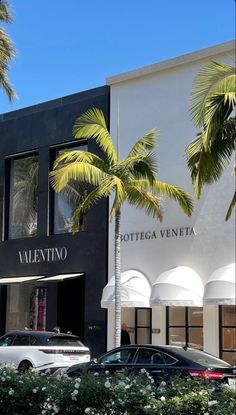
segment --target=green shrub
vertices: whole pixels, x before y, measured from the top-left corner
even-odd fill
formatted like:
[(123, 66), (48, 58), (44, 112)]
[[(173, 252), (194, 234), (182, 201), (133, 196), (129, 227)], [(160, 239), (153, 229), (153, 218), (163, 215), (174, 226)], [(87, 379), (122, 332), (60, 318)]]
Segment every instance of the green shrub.
[(233, 415), (236, 404), (236, 392), (225, 385), (217, 385), (200, 381), (187, 380), (176, 378), (169, 382), (162, 382), (157, 386), (145, 370), (141, 371), (139, 375), (134, 376), (124, 372), (111, 376), (109, 371), (102, 375), (97, 373), (83, 374), (81, 378), (73, 379), (63, 376), (55, 378), (45, 375), (41, 375), (32, 370), (26, 373), (19, 374), (14, 367), (6, 366), (0, 368), (0, 415), (111, 415)]

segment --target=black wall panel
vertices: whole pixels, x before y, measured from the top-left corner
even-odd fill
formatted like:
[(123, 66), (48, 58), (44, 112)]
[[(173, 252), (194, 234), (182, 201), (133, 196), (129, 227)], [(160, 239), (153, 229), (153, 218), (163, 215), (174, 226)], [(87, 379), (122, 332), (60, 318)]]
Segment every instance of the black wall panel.
[[(84, 278), (83, 287), (84, 316), (83, 337), (84, 342), (90, 347), (93, 355), (97, 355), (106, 350), (106, 319), (105, 310), (101, 309), (100, 302), (103, 288), (107, 282), (108, 244), (108, 200), (103, 200), (89, 211), (87, 215), (87, 230), (74, 235), (68, 234), (48, 235), (50, 215), (48, 210), (50, 193), (48, 177), (50, 159), (53, 146), (73, 141), (72, 128), (76, 118), (86, 110), (95, 106), (102, 109), (109, 126), (109, 87), (102, 87), (58, 99), (6, 114), (0, 115), (0, 274), (0, 278), (4, 277), (36, 275), (53, 275), (67, 273), (84, 273)], [(7, 206), (7, 197), (9, 189), (9, 176), (6, 172), (7, 159), (11, 156), (33, 151), (37, 151), (39, 155), (39, 198), (38, 221), (38, 233), (36, 237), (7, 240), (7, 216), (3, 213)], [(63, 261), (27, 263), (20, 263), (20, 252), (54, 247), (65, 247), (67, 251), (67, 258)], [(61, 299), (62, 283), (50, 283), (48, 287), (49, 303), (47, 313), (47, 321), (50, 326), (57, 324), (63, 310), (55, 311), (60, 303), (65, 307), (69, 306), (70, 297), (68, 293), (69, 283), (66, 288), (67, 306), (65, 301)], [(100, 152), (93, 140), (89, 140), (88, 145), (89, 151)], [(4, 316), (5, 295), (2, 300), (0, 312)], [(74, 302), (76, 297), (73, 291), (71, 297)], [(78, 293), (78, 301), (81, 301), (81, 293)], [(3, 325), (3, 319), (0, 319), (0, 324)], [(0, 331), (4, 331), (2, 325)]]

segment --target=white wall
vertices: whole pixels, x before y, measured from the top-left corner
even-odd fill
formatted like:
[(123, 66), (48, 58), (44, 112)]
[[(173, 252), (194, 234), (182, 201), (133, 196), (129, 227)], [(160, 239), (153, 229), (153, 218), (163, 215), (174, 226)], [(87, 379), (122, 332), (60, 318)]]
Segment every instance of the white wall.
[[(224, 219), (234, 188), (231, 165), (227, 170), (219, 182), (215, 184), (204, 188), (200, 201), (196, 201), (195, 209), (191, 219), (187, 218), (176, 203), (164, 199), (164, 219), (161, 223), (128, 206), (124, 206), (122, 210), (121, 231), (125, 233), (148, 231), (156, 231), (159, 235), (158, 239), (123, 242), (121, 250), (122, 270), (135, 269), (142, 271), (149, 279), (152, 284), (160, 273), (172, 267), (183, 265), (191, 267), (200, 275), (204, 284), (215, 269), (235, 261), (234, 248), (234, 222), (233, 218), (226, 223)], [(115, 144), (116, 140), (118, 105), (119, 107), (119, 148), (120, 158), (125, 157), (135, 142), (151, 128), (156, 127), (160, 133), (157, 150), (159, 170), (159, 179), (182, 187), (193, 195), (193, 191), (190, 176), (184, 156), (186, 146), (194, 139), (196, 133), (189, 113), (191, 89), (194, 78), (202, 66), (211, 59), (231, 62), (234, 52), (233, 50), (219, 53), (212, 57), (206, 57), (192, 61), (187, 59), (180, 65), (155, 71), (143, 76), (137, 77), (136, 72), (134, 79), (131, 72), (128, 80), (111, 82), (111, 134)], [(160, 230), (182, 227), (188, 226), (193, 227), (197, 235), (168, 238), (160, 238)], [(109, 232), (109, 278), (114, 274), (114, 223), (112, 223)], [(163, 341), (162, 336), (155, 335), (152, 342)], [(108, 335), (108, 347), (112, 346), (112, 337)]]

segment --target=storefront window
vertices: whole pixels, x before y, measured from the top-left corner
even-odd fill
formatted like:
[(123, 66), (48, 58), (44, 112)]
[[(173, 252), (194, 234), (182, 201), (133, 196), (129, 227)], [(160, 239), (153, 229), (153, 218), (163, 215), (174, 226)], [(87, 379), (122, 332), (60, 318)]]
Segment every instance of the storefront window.
[(220, 306), (220, 311), (219, 315), (220, 319), (220, 357), (224, 360), (236, 366), (236, 306), (231, 305), (227, 306)]
[[(58, 193), (54, 192), (54, 234), (69, 233), (72, 231), (73, 220), (73, 216), (77, 208), (82, 201), (86, 195), (86, 188), (84, 184), (79, 182), (73, 179), (62, 191)], [(61, 149), (56, 152), (56, 157), (62, 153), (66, 151), (75, 150), (79, 150), (86, 151), (88, 146), (82, 145), (84, 146), (79, 146)], [(85, 217), (81, 218), (80, 230), (84, 230), (85, 226)]]
[(9, 226), (9, 238), (12, 239), (35, 236), (37, 232), (38, 196), (38, 157), (35, 155), (11, 160), (10, 187), (10, 203)]
[(6, 321), (6, 331), (9, 331), (19, 329), (26, 328), (34, 330), (46, 330), (46, 297), (47, 291), (46, 287), (42, 286), (37, 286), (33, 284), (26, 284), (9, 284), (7, 287), (7, 298)]
[(151, 343), (151, 309), (147, 308), (136, 308), (135, 311), (135, 321), (136, 319), (135, 328), (135, 343), (138, 344), (146, 344)]
[(203, 349), (203, 307), (188, 307), (172, 306), (167, 308), (167, 344), (182, 346), (186, 346), (195, 348), (199, 349)]

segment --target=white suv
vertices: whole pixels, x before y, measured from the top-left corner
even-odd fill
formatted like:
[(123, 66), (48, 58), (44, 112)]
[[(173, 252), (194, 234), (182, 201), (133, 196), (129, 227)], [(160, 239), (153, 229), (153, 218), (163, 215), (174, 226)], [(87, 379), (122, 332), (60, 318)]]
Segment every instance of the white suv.
[(42, 331), (36, 331), (26, 330), (24, 331), (11, 331), (0, 338), (0, 364), (5, 363), (15, 364), (19, 371), (23, 371), (30, 368), (43, 369), (49, 368), (51, 372), (60, 368), (68, 367), (76, 363), (87, 362), (90, 360), (90, 352), (88, 348), (83, 345), (78, 337), (70, 334), (58, 333)]

